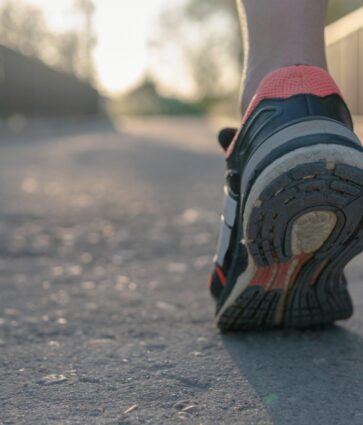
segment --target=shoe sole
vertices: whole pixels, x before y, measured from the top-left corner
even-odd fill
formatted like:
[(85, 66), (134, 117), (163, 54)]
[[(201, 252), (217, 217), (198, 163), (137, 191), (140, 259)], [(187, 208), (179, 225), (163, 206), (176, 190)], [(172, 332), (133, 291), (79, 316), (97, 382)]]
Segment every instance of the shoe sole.
[(251, 188), (243, 211), (244, 241), (249, 256), (247, 269), (238, 279), (231, 293), (217, 314), (217, 325), (222, 331), (280, 327), (304, 329), (326, 324), (351, 317), (353, 310), (343, 271), (347, 263), (363, 250), (363, 153), (353, 148), (331, 144), (319, 144), (314, 146), (297, 149), (283, 156), (264, 169)]

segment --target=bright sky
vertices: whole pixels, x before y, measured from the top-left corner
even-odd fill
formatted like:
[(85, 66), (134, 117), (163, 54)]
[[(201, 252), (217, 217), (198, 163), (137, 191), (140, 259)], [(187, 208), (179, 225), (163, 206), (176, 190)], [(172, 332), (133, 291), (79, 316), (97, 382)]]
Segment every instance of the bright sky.
[[(149, 45), (157, 28), (158, 16), (166, 6), (181, 2), (184, 0), (95, 0), (96, 10), (94, 21), (94, 26), (98, 39), (98, 43), (94, 53), (95, 63), (101, 87), (105, 88), (108, 92), (123, 91), (140, 80), (152, 63), (152, 57)], [(26, 0), (26, 2), (38, 5), (43, 9), (49, 26), (58, 30), (68, 29), (77, 25), (72, 7), (72, 0)]]

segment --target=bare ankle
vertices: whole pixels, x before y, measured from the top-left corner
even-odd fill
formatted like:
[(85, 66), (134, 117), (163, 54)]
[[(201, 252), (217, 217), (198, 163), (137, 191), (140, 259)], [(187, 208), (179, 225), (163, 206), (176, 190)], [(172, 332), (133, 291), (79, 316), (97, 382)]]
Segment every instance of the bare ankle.
[(295, 65), (311, 65), (326, 68), (324, 33), (324, 27), (326, 11), (328, 0), (313, 1), (309, 0), (274, 0), (272, 8), (271, 0), (240, 0), (240, 10), (245, 52), (245, 65), (241, 105), (241, 112), (245, 112), (260, 83), (266, 75), (275, 70), (283, 67)]

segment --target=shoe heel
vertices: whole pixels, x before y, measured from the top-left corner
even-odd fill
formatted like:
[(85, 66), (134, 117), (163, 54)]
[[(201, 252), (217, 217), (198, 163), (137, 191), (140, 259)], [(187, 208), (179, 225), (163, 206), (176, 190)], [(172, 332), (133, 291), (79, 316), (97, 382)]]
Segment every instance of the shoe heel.
[(346, 286), (343, 269), (349, 261), (363, 250), (363, 153), (354, 149), (338, 145), (324, 144), (295, 150), (277, 160), (263, 171), (252, 187), (247, 200), (244, 212), (244, 233), (246, 237), (245, 243), (258, 271), (248, 286), (264, 288), (264, 292), (280, 291), (280, 297), (275, 307), (274, 324), (287, 327), (302, 328), (328, 323), (349, 317), (352, 313), (352, 305)]

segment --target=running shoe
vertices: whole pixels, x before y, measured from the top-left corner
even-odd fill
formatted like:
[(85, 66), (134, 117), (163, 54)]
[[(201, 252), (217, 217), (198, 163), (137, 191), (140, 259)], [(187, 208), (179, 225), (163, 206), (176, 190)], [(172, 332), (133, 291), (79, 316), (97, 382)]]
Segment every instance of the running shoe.
[(216, 322), (222, 331), (280, 327), (301, 329), (315, 327), (351, 317), (353, 309), (343, 269), (351, 259), (363, 250), (363, 148), (354, 132), (351, 115), (335, 82), (325, 70), (311, 66), (293, 66), (280, 69), (268, 75), (261, 83), (244, 117), (240, 129), (227, 128), (221, 131), (219, 140), (226, 153), (227, 165), (224, 212), (222, 218), (214, 269), (210, 279), (210, 290), (217, 303)]

